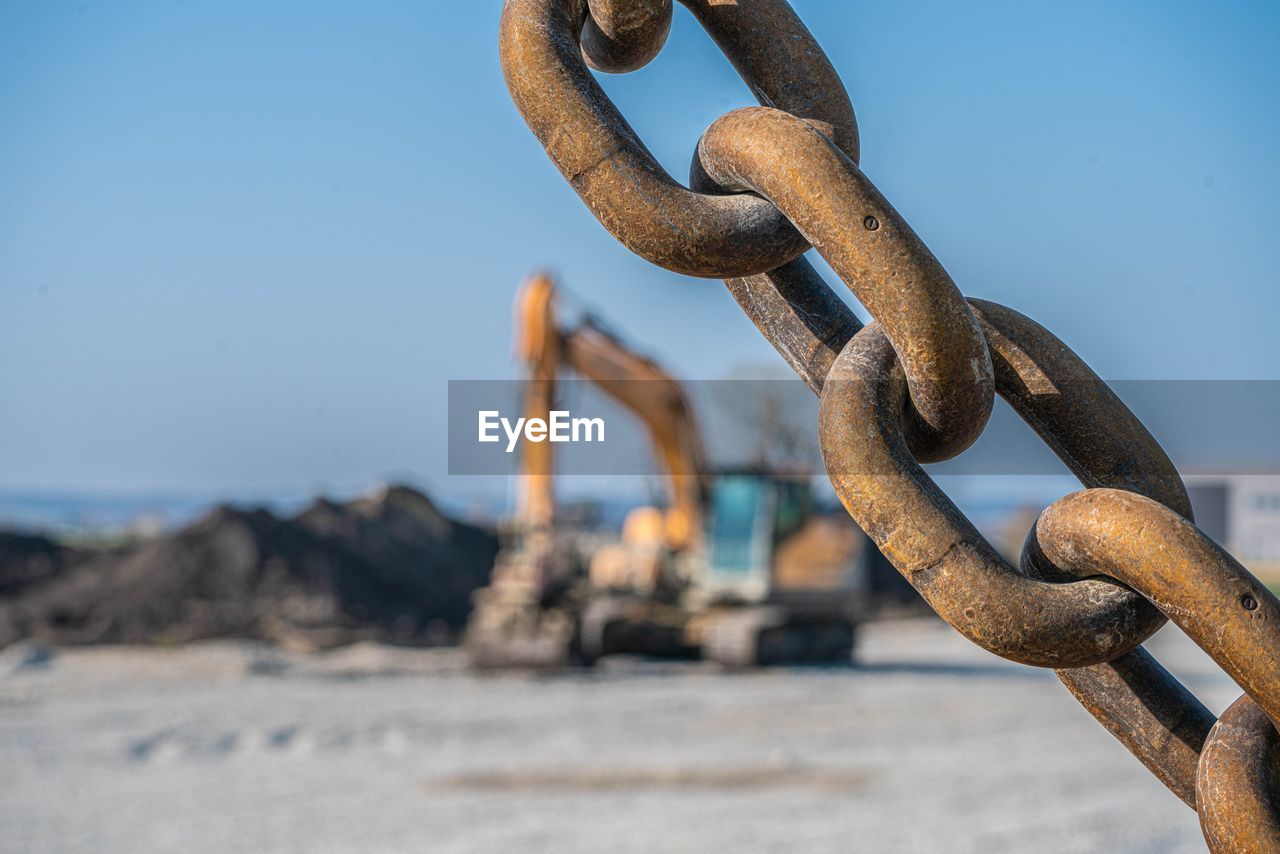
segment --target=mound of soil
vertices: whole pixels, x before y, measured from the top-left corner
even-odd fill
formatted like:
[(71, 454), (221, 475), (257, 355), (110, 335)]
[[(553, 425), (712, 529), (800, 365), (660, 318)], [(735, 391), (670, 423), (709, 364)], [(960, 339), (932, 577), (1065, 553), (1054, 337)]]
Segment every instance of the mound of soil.
[(64, 547), (42, 536), (5, 532), (0, 532), (0, 597), (12, 596), (31, 586), (49, 581), (63, 574), (75, 561), (77, 557), (75, 550)]
[(425, 495), (403, 486), (343, 504), (320, 500), (293, 518), (281, 519), (266, 511), (221, 507), (174, 534), (119, 553), (74, 552), (50, 543), (0, 540), (0, 647), (26, 637), (59, 644), (180, 642), (219, 637), (266, 639), (297, 646), (331, 646), (362, 639), (414, 644), (444, 641), (464, 625), (470, 606), (470, 592), (486, 583), (498, 548), (494, 533), (444, 517)]

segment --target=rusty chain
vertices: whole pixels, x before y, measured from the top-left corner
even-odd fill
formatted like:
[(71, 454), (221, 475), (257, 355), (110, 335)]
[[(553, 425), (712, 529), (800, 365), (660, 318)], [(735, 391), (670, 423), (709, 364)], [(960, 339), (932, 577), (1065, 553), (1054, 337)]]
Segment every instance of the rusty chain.
[[(686, 188), (656, 162), (587, 68), (613, 73), (638, 69), (659, 54), (672, 24), (672, 0), (505, 0), (500, 38), (503, 73), (515, 104), (553, 161), (599, 221), (629, 249), (661, 267), (695, 276), (723, 278), (741, 308), (820, 399), (820, 440), (824, 464), (844, 507), (936, 611), (971, 641), (1014, 662), (1053, 668), (1071, 693), (1171, 791), (1195, 809), (1211, 851), (1280, 851), (1280, 624), (1280, 601), (1194, 525), (1188, 495), (1171, 461), (1134, 415), (1074, 352), (1040, 325), (1003, 305), (964, 298), (941, 264), (859, 168), (858, 131), (849, 97), (828, 58), (785, 0), (681, 0), (725, 54), (763, 106), (732, 111), (712, 124), (699, 143)], [(1008, 564), (922, 470), (920, 463), (950, 459), (971, 446), (986, 425), (996, 393), (1005, 399), (1086, 487), (1044, 510), (1027, 538), (1019, 568)], [(1168, 619), (1173, 620), (1246, 691), (1217, 719), (1140, 645)], [(821, 254), (874, 318), (865, 328), (801, 255), (811, 246)]]

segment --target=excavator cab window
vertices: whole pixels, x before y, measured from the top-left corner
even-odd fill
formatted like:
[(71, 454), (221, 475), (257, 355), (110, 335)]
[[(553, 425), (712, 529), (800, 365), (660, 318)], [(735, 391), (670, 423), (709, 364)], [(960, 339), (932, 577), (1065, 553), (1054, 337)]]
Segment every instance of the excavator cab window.
[(775, 546), (788, 538), (802, 527), (812, 511), (811, 491), (807, 483), (797, 480), (778, 480), (773, 482), (776, 496), (772, 535), (772, 541)]
[(707, 580), (712, 588), (743, 598), (757, 598), (767, 589), (771, 565), (776, 498), (768, 480), (748, 475), (727, 475), (717, 479), (712, 494), (707, 542), (709, 576)]

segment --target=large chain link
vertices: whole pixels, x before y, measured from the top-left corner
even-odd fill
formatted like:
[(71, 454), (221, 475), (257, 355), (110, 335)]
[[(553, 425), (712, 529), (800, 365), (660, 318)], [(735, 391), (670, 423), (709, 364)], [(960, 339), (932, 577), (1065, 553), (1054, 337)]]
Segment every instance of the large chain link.
[[(940, 263), (858, 167), (858, 130), (846, 91), (826, 56), (786, 0), (681, 0), (724, 52), (763, 106), (730, 112), (713, 123), (700, 141), (687, 188), (663, 171), (587, 69), (618, 73), (641, 67), (660, 52), (672, 24), (672, 0), (506, 0), (501, 23), (501, 64), (515, 104), (556, 165), (602, 224), (630, 250), (665, 268), (695, 276), (723, 278), (742, 309), (820, 399), (820, 438), (824, 464), (844, 507), (936, 611), (970, 640), (1007, 659), (1054, 669), (1073, 695), (1175, 794), (1196, 809), (1212, 851), (1280, 851), (1280, 733), (1280, 601), (1194, 525), (1186, 491), (1171, 461), (1135, 416), (1076, 354), (1044, 328), (1005, 306), (964, 298)], [(1020, 568), (1009, 565), (931, 480), (919, 463), (949, 459), (969, 447), (983, 430), (998, 392), (1087, 487), (1049, 506), (1027, 537)], [(1139, 645), (1167, 620), (1172, 619), (1247, 692), (1218, 719)], [(875, 319), (865, 328), (801, 255), (811, 246), (822, 255)]]

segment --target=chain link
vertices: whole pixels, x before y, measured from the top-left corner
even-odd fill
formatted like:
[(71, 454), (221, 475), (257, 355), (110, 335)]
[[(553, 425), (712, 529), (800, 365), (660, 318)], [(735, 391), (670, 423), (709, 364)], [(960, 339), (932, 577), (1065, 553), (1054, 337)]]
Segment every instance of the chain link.
[[(1194, 525), (1186, 490), (1171, 461), (1137, 418), (1075, 353), (1036, 322), (1002, 305), (964, 298), (940, 263), (858, 167), (858, 130), (845, 88), (824, 53), (785, 0), (681, 0), (724, 52), (763, 106), (730, 112), (712, 124), (699, 143), (687, 189), (660, 167), (587, 69), (618, 72), (640, 68), (660, 52), (672, 23), (671, 0), (505, 0), (500, 36), (503, 71), (514, 102), (553, 161), (602, 224), (629, 249), (662, 267), (695, 276), (723, 278), (741, 308), (821, 400), (819, 434), (826, 471), (847, 511), (938, 613), (971, 641), (1012, 661), (1054, 668), (1070, 692), (1167, 787), (1196, 810), (1211, 851), (1280, 851), (1280, 631), (1280, 601)], [(931, 480), (919, 464), (959, 455), (981, 434), (998, 392), (1086, 487), (1048, 507), (1028, 536), (1018, 569), (1008, 564)], [(1172, 619), (1246, 690), (1218, 719), (1139, 645), (1168, 619)], [(875, 318), (865, 327), (801, 255), (813, 246)]]

